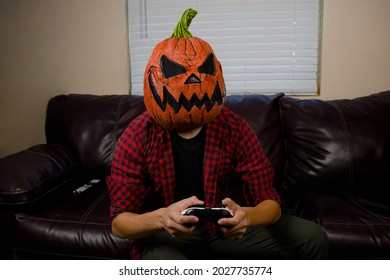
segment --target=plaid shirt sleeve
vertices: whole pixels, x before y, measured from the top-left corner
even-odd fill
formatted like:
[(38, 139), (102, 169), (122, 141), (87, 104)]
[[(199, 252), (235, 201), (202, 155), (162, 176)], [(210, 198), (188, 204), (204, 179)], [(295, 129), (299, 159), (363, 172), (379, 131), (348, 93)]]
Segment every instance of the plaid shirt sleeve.
[(241, 174), (244, 184), (244, 193), (245, 199), (249, 205), (255, 205), (265, 200), (273, 200), (280, 204), (281, 202), (280, 197), (274, 186), (274, 170), (269, 160), (264, 153), (260, 143), (254, 132), (246, 122), (242, 119), (238, 118), (236, 123), (238, 127), (232, 130), (238, 133), (236, 136), (238, 140), (238, 144), (236, 146), (237, 162), (236, 171)]
[(116, 147), (113, 158), (111, 170), (111, 175), (106, 178), (109, 193), (111, 201), (110, 210), (110, 219), (111, 221), (118, 215), (123, 212), (133, 212), (137, 213), (142, 206), (143, 203), (148, 191), (142, 182), (143, 164), (144, 158), (142, 154), (142, 140), (145, 139), (145, 129), (142, 129), (145, 123), (145, 119), (144, 115), (131, 122), (121, 136)]

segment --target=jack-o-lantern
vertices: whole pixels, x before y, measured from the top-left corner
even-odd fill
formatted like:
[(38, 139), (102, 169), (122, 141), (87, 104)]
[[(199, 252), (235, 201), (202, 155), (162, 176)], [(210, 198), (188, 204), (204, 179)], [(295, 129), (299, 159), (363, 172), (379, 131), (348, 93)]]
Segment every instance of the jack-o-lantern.
[(144, 77), (144, 100), (147, 110), (157, 123), (167, 129), (182, 132), (193, 130), (213, 120), (219, 113), (223, 105), (225, 94), (225, 87), (221, 64), (217, 59), (211, 47), (206, 41), (192, 36), (188, 29), (193, 18), (197, 13), (194, 9), (187, 9), (175, 29), (172, 37), (166, 39), (156, 45), (146, 67)]

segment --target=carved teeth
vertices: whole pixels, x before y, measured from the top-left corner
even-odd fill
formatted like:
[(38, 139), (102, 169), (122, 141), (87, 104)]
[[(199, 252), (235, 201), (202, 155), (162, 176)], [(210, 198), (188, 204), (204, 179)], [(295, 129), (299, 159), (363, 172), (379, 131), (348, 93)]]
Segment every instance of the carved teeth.
[(163, 91), (163, 101), (159, 96), (153, 82), (151, 75), (149, 75), (149, 82), (152, 93), (155, 100), (159, 107), (165, 112), (167, 103), (174, 111), (177, 114), (183, 106), (189, 113), (195, 105), (199, 110), (202, 106), (206, 107), (207, 112), (209, 112), (216, 102), (219, 104), (219, 108), (223, 104), (223, 100), (219, 85), (217, 81), (211, 100), (208, 96), (206, 92), (201, 100), (194, 93), (189, 101), (181, 92), (178, 102), (169, 91), (164, 86)]

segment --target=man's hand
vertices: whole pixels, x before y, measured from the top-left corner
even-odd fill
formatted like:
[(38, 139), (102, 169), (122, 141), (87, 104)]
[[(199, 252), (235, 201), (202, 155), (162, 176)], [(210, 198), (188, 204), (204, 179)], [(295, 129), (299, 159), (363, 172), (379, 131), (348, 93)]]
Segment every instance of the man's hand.
[(218, 221), (218, 225), (220, 225), (219, 231), (226, 237), (237, 238), (242, 238), (247, 229), (249, 225), (245, 212), (242, 207), (237, 204), (230, 198), (225, 198), (221, 203), (234, 213), (234, 217), (230, 218), (223, 218)]
[(196, 216), (190, 216), (182, 215), (181, 212), (187, 208), (194, 205), (204, 204), (204, 202), (198, 199), (198, 198), (194, 196), (189, 198), (188, 198), (175, 203), (164, 209), (163, 214), (163, 227), (168, 233), (174, 237), (177, 237), (191, 234), (199, 220)]
[(242, 238), (247, 230), (248, 227), (262, 227), (267, 226), (276, 222), (281, 216), (281, 212), (280, 205), (276, 202), (272, 200), (265, 200), (253, 207), (242, 207), (237, 204), (229, 198), (225, 198), (222, 203), (233, 212), (234, 216), (233, 218), (227, 218), (221, 219), (217, 222), (220, 226), (220, 230), (224, 236), (228, 237), (237, 238)]

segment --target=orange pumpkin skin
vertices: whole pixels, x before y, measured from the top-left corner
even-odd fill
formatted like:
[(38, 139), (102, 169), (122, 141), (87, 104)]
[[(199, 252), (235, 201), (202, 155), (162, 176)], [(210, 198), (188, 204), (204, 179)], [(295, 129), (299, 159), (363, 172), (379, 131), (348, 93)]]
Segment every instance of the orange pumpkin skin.
[(157, 44), (153, 51), (145, 70), (144, 77), (144, 100), (146, 108), (149, 113), (155, 120), (159, 124), (166, 129), (180, 132), (189, 131), (199, 127), (213, 120), (219, 113), (222, 107), (226, 93), (221, 64), (217, 59), (210, 45), (205, 41), (197, 37), (183, 38), (170, 37)]

